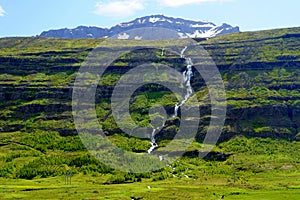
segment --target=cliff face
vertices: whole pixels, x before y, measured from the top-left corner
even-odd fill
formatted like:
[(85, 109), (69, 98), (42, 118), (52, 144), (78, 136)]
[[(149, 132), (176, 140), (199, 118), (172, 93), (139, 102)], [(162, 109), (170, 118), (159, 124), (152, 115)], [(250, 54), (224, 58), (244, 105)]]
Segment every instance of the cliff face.
[[(261, 137), (284, 138), (296, 141), (300, 125), (300, 47), (299, 28), (292, 29), (274, 30), (271, 38), (269, 31), (254, 33), (242, 33), (219, 37), (197, 43), (209, 51), (221, 72), (226, 88), (228, 109), (226, 121), (219, 143), (236, 135), (242, 134), (253, 137)], [(75, 128), (71, 111), (72, 89), (76, 74), (81, 64), (91, 49), (99, 44), (102, 40), (64, 40), (40, 38), (6, 38), (0, 40), (0, 110), (0, 133), (11, 133), (22, 132), (30, 135), (38, 130), (58, 132), (62, 137), (77, 135)], [(140, 63), (151, 62), (162, 62), (170, 65), (182, 73), (186, 67), (184, 60), (173, 55), (161, 56), (158, 48), (147, 52), (134, 52), (129, 59), (125, 56), (117, 60), (107, 71), (99, 85), (96, 97), (96, 108), (100, 124), (107, 135), (122, 133), (114, 121), (110, 109), (109, 100), (116, 82), (122, 75)], [(147, 97), (161, 101), (170, 117), (174, 111), (174, 107), (178, 100), (169, 90), (158, 85), (142, 87), (137, 91), (131, 101), (130, 110), (134, 119), (142, 125), (149, 123), (148, 113), (152, 103), (143, 99)], [(208, 99), (200, 106), (201, 116), (201, 121), (197, 139), (202, 140), (209, 121), (210, 108), (208, 96), (205, 92), (205, 84), (200, 75), (196, 73), (191, 82), (199, 100)], [(180, 113), (178, 118), (169, 119), (164, 129), (156, 135), (157, 140), (169, 139), (173, 138), (180, 123)]]
[(263, 106), (258, 106), (247, 108), (228, 109), (227, 120), (228, 132), (234, 134), (238, 134), (240, 133), (252, 137), (260, 137), (283, 138), (292, 140), (296, 139), (296, 136), (299, 131), (299, 127), (300, 123), (299, 118), (300, 108), (295, 106), (279, 105), (267, 105)]

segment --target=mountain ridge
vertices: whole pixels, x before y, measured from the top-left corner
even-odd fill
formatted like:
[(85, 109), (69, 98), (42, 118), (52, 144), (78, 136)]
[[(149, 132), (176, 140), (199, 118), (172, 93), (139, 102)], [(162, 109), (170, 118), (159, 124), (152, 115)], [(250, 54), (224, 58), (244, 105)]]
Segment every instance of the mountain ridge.
[[(64, 28), (62, 29), (51, 30), (45, 31), (40, 34), (41, 37), (68, 38), (103, 38), (116, 37), (121, 39), (125, 38), (120, 37), (121, 34), (133, 29), (146, 28), (152, 27), (153, 28), (162, 28), (169, 29), (173, 31), (178, 33), (178, 38), (210, 38), (215, 36), (233, 33), (240, 32), (239, 27), (234, 27), (228, 24), (224, 23), (221, 25), (215, 25), (214, 23), (201, 20), (199, 21), (195, 21), (188, 19), (177, 18), (173, 17), (169, 17), (162, 15), (152, 15), (148, 16), (144, 16), (128, 22), (123, 22), (109, 28), (104, 28), (96, 26), (79, 26), (73, 29)], [(131, 36), (134, 40), (135, 37), (140, 38), (136, 36), (136, 37)], [(124, 39), (131, 39), (129, 35), (129, 37)]]

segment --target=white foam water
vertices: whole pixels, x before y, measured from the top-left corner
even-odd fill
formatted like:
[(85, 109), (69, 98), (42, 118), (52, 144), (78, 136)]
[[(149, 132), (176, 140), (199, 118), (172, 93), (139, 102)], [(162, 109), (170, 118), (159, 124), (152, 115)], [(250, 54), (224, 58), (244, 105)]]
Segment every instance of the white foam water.
[(159, 147), (158, 146), (155, 140), (155, 135), (156, 129), (153, 129), (153, 131), (151, 135), (151, 143), (150, 141), (151, 146), (149, 150), (148, 151), (149, 154), (151, 154), (155, 148)]
[[(186, 93), (184, 98), (182, 101), (175, 105), (174, 114), (173, 118), (178, 116), (178, 111), (181, 106), (185, 104), (188, 99), (192, 96), (193, 92), (191, 84), (191, 78), (193, 77), (193, 73), (192, 69), (193, 63), (191, 59), (192, 58), (186, 58), (184, 54), (187, 48), (187, 45), (181, 52), (181, 58), (185, 58), (187, 65), (186, 69), (183, 73), (183, 78), (186, 88)], [(155, 139), (155, 134), (156, 130), (159, 130), (159, 128), (157, 129), (154, 128), (152, 133), (151, 136), (151, 140), (150, 142), (151, 146), (147, 153), (151, 154), (157, 147), (158, 149), (158, 146)], [(161, 127), (164, 127), (164, 123), (163, 126)], [(163, 55), (163, 50), (162, 53)]]
[(174, 116), (172, 117), (177, 117), (178, 115), (178, 111), (181, 106), (185, 104), (188, 99), (192, 96), (193, 92), (191, 84), (191, 78), (193, 77), (193, 73), (192, 69), (193, 63), (191, 59), (192, 58), (186, 58), (184, 55), (185, 50), (186, 52), (187, 47), (185, 47), (181, 52), (181, 58), (185, 58), (187, 65), (186, 69), (183, 73), (183, 78), (186, 88), (186, 94), (183, 100), (177, 104), (175, 106), (174, 112)]

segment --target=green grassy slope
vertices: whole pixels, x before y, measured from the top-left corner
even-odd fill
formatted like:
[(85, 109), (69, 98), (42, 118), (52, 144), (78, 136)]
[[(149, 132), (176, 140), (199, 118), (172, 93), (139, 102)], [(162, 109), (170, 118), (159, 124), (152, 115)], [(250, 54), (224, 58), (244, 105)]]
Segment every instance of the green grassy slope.
[[(87, 197), (96, 198), (110, 195), (112, 199), (127, 199), (132, 195), (149, 199), (170, 198), (175, 193), (187, 199), (199, 199), (199, 187), (204, 198), (217, 199), (224, 195), (230, 199), (258, 199), (266, 196), (270, 199), (288, 197), (292, 198), (299, 195), (300, 159), (298, 152), (300, 147), (298, 142), (300, 122), (300, 28), (255, 32), (241, 33), (218, 37), (199, 43), (211, 54), (219, 69), (225, 82), (228, 104), (227, 118), (223, 133), (215, 152), (225, 152), (226, 160), (215, 161), (219, 157), (212, 156), (205, 159), (195, 158), (191, 152), (199, 148), (207, 122), (204, 116), (197, 138), (186, 155), (173, 164), (174, 170), (168, 167), (158, 172), (139, 174), (126, 174), (111, 169), (89, 156), (76, 133), (71, 111), (72, 89), (77, 71), (89, 52), (104, 40), (91, 39), (69, 40), (41, 38), (0, 38), (0, 176), (8, 179), (10, 183), (0, 189), (0, 197), (9, 198), (24, 198), (56, 191), (68, 191), (72, 193), (56, 197), (66, 198), (69, 194), (75, 198), (83, 198), (80, 193), (86, 193)], [(168, 64), (182, 72), (185, 67), (184, 60), (172, 55), (162, 57), (158, 48), (148, 52), (135, 52), (119, 59), (109, 68), (99, 85), (96, 108), (100, 123), (111, 141), (125, 150), (144, 153), (150, 146), (149, 141), (123, 135), (115, 123), (110, 111), (109, 98), (114, 85), (123, 73), (133, 68), (136, 64), (150, 61)], [(149, 124), (148, 109), (157, 101), (161, 101), (170, 116), (178, 99), (165, 88), (152, 85), (147, 92), (137, 91), (132, 99), (131, 109), (133, 119), (143, 127)], [(167, 127), (157, 137), (160, 146), (164, 146), (176, 131), (176, 119), (171, 119)], [(199, 75), (195, 74), (192, 84), (199, 101), (207, 98), (205, 85)], [(76, 176), (74, 186), (58, 188), (63, 182), (63, 175), (70, 168)], [(112, 193), (106, 195), (105, 187), (100, 185), (106, 182), (112, 183), (139, 182), (128, 186), (112, 186)], [(33, 182), (19, 181), (11, 181), (11, 178), (37, 179)], [(165, 42), (155, 42), (156, 47), (163, 48)], [(206, 110), (209, 105), (204, 102), (200, 108)], [(120, 192), (120, 187), (128, 187), (128, 191)], [(95, 180), (94, 184), (84, 183), (89, 179)], [(234, 184), (233, 167), (236, 174), (236, 181)], [(45, 189), (25, 191), (36, 187)], [(147, 190), (148, 185), (153, 186), (154, 190)], [(51, 179), (39, 179), (53, 176), (57, 178)], [(4, 186), (7, 179), (1, 179)], [(134, 47), (135, 42), (128, 43)], [(232, 154), (236, 156), (232, 162)], [(83, 173), (86, 177), (81, 180)]]
[(235, 132), (244, 133), (251, 136), (264, 136), (277, 137), (283, 134), (292, 139), (299, 133), (298, 127), (299, 127), (299, 55), (299, 27), (292, 29), (282, 29), (276, 30), (235, 34), (210, 40), (203, 44), (207, 49), (212, 49), (214, 58), (223, 70), (223, 77), (227, 84), (227, 96), (229, 106), (234, 109), (228, 113), (228, 120), (234, 123), (229, 122), (231, 131)]

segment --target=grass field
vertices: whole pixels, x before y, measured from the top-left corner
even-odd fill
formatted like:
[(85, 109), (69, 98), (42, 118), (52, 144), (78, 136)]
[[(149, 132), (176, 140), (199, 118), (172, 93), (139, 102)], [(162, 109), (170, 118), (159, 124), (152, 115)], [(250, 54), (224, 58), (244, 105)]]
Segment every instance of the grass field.
[[(223, 152), (229, 154), (235, 151), (234, 158), (232, 155), (223, 161), (210, 160), (194, 157), (182, 157), (173, 163), (171, 167), (167, 167), (161, 171), (150, 173), (148, 177), (143, 178), (138, 181), (120, 181), (121, 184), (111, 184), (108, 180), (116, 180), (120, 177), (127, 177), (126, 173), (116, 171), (112, 171), (108, 173), (101, 173), (87, 172), (83, 169), (90, 167), (90, 162), (80, 167), (73, 167), (74, 174), (69, 185), (65, 183), (65, 175), (61, 175), (48, 178), (41, 178), (38, 176), (30, 180), (11, 178), (0, 178), (0, 199), (119, 199), (147, 199), (151, 200), (160, 199), (247, 199), (277, 200), (288, 199), (299, 199), (300, 193), (300, 158), (297, 152), (300, 148), (300, 142), (290, 142), (283, 140), (238, 137), (220, 144), (214, 150)], [(21, 164), (18, 160), (23, 159), (23, 164), (25, 158), (13, 158), (10, 163), (17, 166)], [(197, 149), (198, 146), (196, 142), (191, 149)]]
[(225, 177), (212, 176), (206, 180), (197, 180), (186, 178), (179, 179), (175, 178), (162, 181), (152, 182), (148, 180), (144, 180), (140, 183), (121, 184), (111, 185), (102, 185), (107, 176), (94, 177), (81, 175), (75, 175), (72, 179), (72, 183), (66, 186), (63, 176), (52, 178), (28, 180), (24, 180), (0, 179), (1, 184), (0, 189), (0, 198), (3, 199), (121, 199), (127, 200), (130, 199), (147, 199), (151, 200), (160, 199), (220, 199), (262, 199), (266, 200), (299, 199), (300, 193), (300, 173), (288, 173), (276, 174), (270, 173), (257, 174), (250, 179), (245, 183), (238, 182), (234, 183), (228, 183)]

